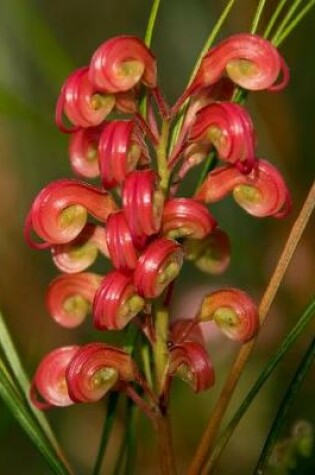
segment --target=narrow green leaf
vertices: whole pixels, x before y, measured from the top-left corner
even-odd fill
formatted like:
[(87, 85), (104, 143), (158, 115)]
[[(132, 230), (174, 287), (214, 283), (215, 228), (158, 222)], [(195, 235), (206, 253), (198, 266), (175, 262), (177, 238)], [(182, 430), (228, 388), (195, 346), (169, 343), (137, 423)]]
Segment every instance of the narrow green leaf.
[(213, 452), (209, 461), (209, 465), (213, 466), (231, 437), (243, 416), (247, 411), (256, 396), (264, 384), (298, 338), (314, 317), (315, 313), (315, 298), (309, 304), (296, 324), (281, 344), (277, 351), (268, 362), (266, 366), (257, 379), (239, 407), (233, 416), (225, 429), (216, 442)]
[(120, 394), (116, 392), (112, 392), (108, 397), (107, 409), (106, 411), (105, 420), (101, 437), (100, 444), (95, 464), (93, 471), (93, 475), (99, 475), (101, 472), (102, 464), (103, 460), (109, 440), (109, 437), (111, 433), (115, 418), (118, 404), (120, 396)]
[(291, 5), (287, 13), (283, 19), (274, 36), (272, 42), (276, 43), (279, 38), (286, 27), (290, 21), (300, 4), (303, 0), (295, 0)]
[(283, 42), (289, 35), (298, 25), (302, 20), (309, 12), (315, 5), (315, 0), (311, 0), (296, 16), (292, 22), (283, 30), (279, 36), (276, 32), (276, 35), (273, 37), (272, 42), (276, 45), (274, 46), (278, 46), (283, 43)]
[(258, 28), (263, 12), (264, 9), (266, 5), (266, 0), (260, 0), (257, 7), (253, 20), (251, 28), (251, 33), (254, 34), (257, 32)]
[(265, 37), (263, 38), (268, 38), (276, 22), (284, 7), (287, 2), (287, 0), (281, 0), (274, 11), (268, 23), (265, 31), (263, 36)]
[(265, 473), (266, 465), (275, 445), (278, 440), (290, 408), (308, 372), (313, 364), (315, 356), (315, 339), (313, 339), (298, 368), (282, 400), (278, 411), (271, 428), (264, 446), (256, 468), (254, 473), (261, 474)]
[(152, 38), (155, 25), (158, 12), (160, 6), (161, 0), (153, 0), (150, 13), (145, 35), (145, 44), (149, 47), (151, 46)]
[(134, 475), (135, 471), (136, 446), (136, 420), (138, 413), (138, 409), (132, 401), (129, 399), (127, 400), (126, 421), (126, 431), (125, 435), (126, 439), (126, 458), (125, 475)]

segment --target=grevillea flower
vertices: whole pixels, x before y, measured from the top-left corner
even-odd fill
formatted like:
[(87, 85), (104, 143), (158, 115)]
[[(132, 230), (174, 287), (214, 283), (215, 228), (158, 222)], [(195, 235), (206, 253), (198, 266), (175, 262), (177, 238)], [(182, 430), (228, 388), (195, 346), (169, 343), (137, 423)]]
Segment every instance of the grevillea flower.
[(169, 373), (173, 376), (178, 376), (187, 383), (189, 384), (193, 391), (197, 393), (209, 389), (214, 383), (215, 379), (214, 370), (207, 352), (203, 346), (194, 341), (186, 341), (182, 343), (174, 346), (170, 349), (170, 362)]
[(101, 282), (102, 277), (93, 273), (78, 273), (80, 274), (60, 275), (53, 279), (47, 290), (46, 297), (46, 305), (51, 316), (57, 323), (66, 328), (73, 328), (79, 326), (85, 319), (91, 309), (95, 294)]
[(183, 247), (174, 241), (163, 238), (157, 238), (148, 245), (139, 259), (134, 275), (134, 283), (140, 295), (149, 298), (155, 298), (159, 296), (168, 285), (171, 282), (176, 278), (180, 271), (183, 261)]
[(99, 142), (99, 149), (101, 176), (103, 185), (106, 189), (112, 188), (123, 182), (128, 174), (136, 168), (139, 161), (147, 160), (148, 155), (143, 137), (135, 121), (131, 120), (116, 120), (110, 122), (104, 129)]
[(224, 272), (230, 263), (230, 253), (231, 255), (230, 242), (228, 236), (223, 230), (216, 228), (211, 234), (202, 240), (194, 239), (187, 239), (183, 244), (185, 252), (185, 259), (194, 261), (197, 268), (204, 272), (212, 274), (220, 274)]
[(124, 183), (122, 195), (123, 209), (136, 246), (142, 247), (147, 237), (157, 233), (161, 227), (162, 216), (164, 201), (164, 196), (159, 187), (158, 177), (153, 170), (144, 170), (142, 171), (135, 171), (129, 174)]
[(136, 380), (138, 376), (136, 367), (130, 355), (121, 349), (101, 343), (90, 343), (80, 348), (74, 356), (67, 367), (66, 378), (71, 399), (75, 402), (92, 402), (100, 400), (107, 392), (115, 387), (119, 381), (127, 382)]
[(286, 216), (289, 212), (291, 208), (291, 200), (289, 191), (282, 177), (277, 169), (268, 162), (261, 159), (257, 161), (257, 166), (250, 174), (246, 175), (242, 174), (237, 168), (229, 166), (219, 168), (209, 173), (209, 175), (196, 193), (195, 198), (210, 203), (219, 201), (231, 192), (238, 204), (250, 214), (257, 217), (273, 216), (279, 218)]
[(112, 271), (105, 276), (101, 283), (95, 296), (93, 307), (94, 324), (97, 329), (102, 330), (116, 330), (124, 328), (129, 322), (133, 318), (144, 308), (144, 300), (139, 296), (131, 278), (117, 271)]
[(255, 140), (253, 124), (249, 114), (242, 106), (232, 103), (214, 103), (205, 107), (198, 112), (197, 117), (190, 132), (190, 141), (206, 144), (211, 143), (216, 149), (220, 158), (231, 163), (235, 163), (244, 168), (247, 173), (252, 169), (255, 157)]
[[(65, 376), (66, 369), (69, 363), (79, 349), (79, 346), (66, 346), (54, 350), (47, 354), (40, 363), (37, 369), (32, 382), (30, 394), (33, 404), (40, 409), (47, 409), (53, 406), (68, 406), (73, 404), (73, 401), (70, 397), (68, 391), (68, 387)], [(39, 400), (38, 395), (43, 399), (43, 401)]]
[(137, 85), (136, 87), (132, 89), (127, 91), (121, 92), (115, 94), (116, 103), (116, 107), (118, 111), (128, 114), (133, 114), (137, 113), (138, 109), (138, 101), (139, 91)]
[[(33, 203), (27, 218), (25, 228), (25, 237), (30, 246), (35, 248), (48, 247), (52, 244), (58, 244), (67, 243), (74, 240), (81, 232), (86, 224), (88, 212), (101, 221), (105, 222), (109, 214), (116, 210), (116, 206), (111, 196), (106, 191), (101, 191), (97, 188), (77, 181), (64, 179), (53, 182), (48, 185), (38, 194)], [(38, 244), (32, 241), (30, 235), (31, 227), (46, 243)]]
[(93, 264), (100, 252), (108, 258), (109, 254), (107, 246), (105, 229), (101, 226), (90, 223), (87, 223), (77, 238), (70, 242), (65, 244), (54, 245), (51, 247), (52, 257), (54, 262), (58, 269), (66, 273), (75, 273), (82, 272)]
[(105, 125), (104, 123), (99, 126), (80, 129), (72, 134), (69, 144), (69, 157), (72, 168), (75, 173), (81, 176), (89, 178), (94, 178), (100, 175), (98, 146), (100, 137)]
[(170, 330), (170, 339), (173, 344), (181, 344), (182, 342), (191, 341), (197, 342), (201, 345), (205, 344), (204, 338), (199, 323), (194, 319), (178, 319), (171, 323)]
[(139, 38), (132, 36), (119, 36), (108, 40), (101, 45), (95, 52), (90, 63), (89, 76), (92, 83), (99, 89), (108, 93), (115, 93), (130, 90), (140, 82), (146, 86), (151, 88), (155, 88), (157, 79), (156, 64), (156, 60), (151, 52)]
[(136, 250), (133, 243), (131, 232), (123, 212), (119, 211), (110, 215), (107, 222), (106, 233), (106, 237), (110, 258), (114, 267), (119, 270), (130, 270), (135, 268), (137, 263), (138, 258)]
[[(89, 72), (88, 67), (84, 67), (75, 71), (68, 77), (63, 85), (57, 102), (55, 118), (57, 126), (64, 132), (72, 132), (79, 127), (87, 127), (96, 126), (102, 123), (112, 110), (115, 104), (115, 97), (111, 94), (99, 94), (94, 86), (90, 81), (88, 76)], [(73, 128), (67, 128), (63, 123), (63, 114), (65, 114), (69, 120), (75, 127)]]
[(259, 318), (257, 306), (251, 298), (244, 292), (238, 289), (232, 288), (228, 288), (211, 293), (206, 296), (203, 301), (197, 319), (200, 321), (205, 321), (214, 320), (216, 323), (226, 335), (229, 339), (245, 342), (251, 339), (257, 332), (259, 328)]
[[(205, 87), (216, 83), (225, 72), (235, 84), (249, 90), (279, 90), (283, 88), (287, 85), (289, 78), (289, 72), (285, 62), (277, 50), (271, 43), (259, 36), (243, 33), (231, 36), (209, 51), (203, 59), (194, 81), (192, 85), (192, 89), (198, 87)], [(275, 84), (281, 73), (283, 74), (283, 79), (279, 84)]]
[(195, 200), (188, 198), (174, 198), (166, 202), (163, 213), (162, 226), (162, 230), (166, 237), (175, 239), (183, 237), (189, 237), (197, 239), (202, 239), (213, 231), (217, 223), (205, 206)]

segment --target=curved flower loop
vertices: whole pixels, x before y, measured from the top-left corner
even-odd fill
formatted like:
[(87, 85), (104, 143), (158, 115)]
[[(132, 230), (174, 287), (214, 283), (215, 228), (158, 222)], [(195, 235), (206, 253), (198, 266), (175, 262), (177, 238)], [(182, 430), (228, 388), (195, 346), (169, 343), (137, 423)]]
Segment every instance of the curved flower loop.
[(69, 153), (70, 163), (73, 170), (77, 175), (88, 178), (94, 178), (100, 175), (99, 157), (98, 146), (101, 134), (106, 124), (102, 124), (96, 127), (84, 128), (74, 132), (71, 136), (69, 144)]
[(89, 74), (90, 79), (94, 86), (108, 93), (116, 93), (130, 90), (140, 82), (150, 88), (155, 88), (157, 80), (156, 63), (154, 56), (141, 40), (133, 36), (119, 36), (108, 40), (99, 47), (95, 52), (90, 63)]
[(80, 325), (85, 319), (91, 309), (95, 294), (101, 282), (101, 276), (93, 273), (77, 273), (79, 274), (60, 275), (53, 279), (47, 290), (46, 297), (46, 305), (51, 316), (57, 323), (66, 328), (74, 328)]
[(109, 254), (113, 265), (116, 269), (124, 271), (135, 269), (138, 259), (137, 253), (133, 243), (131, 232), (123, 212), (119, 211), (110, 215), (107, 222), (106, 237)]
[(226, 335), (229, 339), (245, 342), (251, 339), (257, 332), (259, 328), (259, 317), (257, 307), (251, 298), (244, 292), (238, 289), (232, 288), (228, 288), (211, 293), (206, 296), (203, 301), (199, 312), (197, 316), (197, 321), (205, 321), (214, 320), (216, 323)]
[(195, 195), (195, 198), (210, 203), (219, 201), (231, 192), (238, 204), (250, 214), (256, 217), (261, 217), (272, 216), (279, 218), (286, 216), (291, 211), (291, 200), (289, 191), (282, 177), (277, 169), (265, 160), (259, 159), (256, 167), (250, 174), (246, 175), (242, 174), (237, 168), (229, 166), (219, 168), (210, 173)]
[(64, 179), (53, 182), (48, 185), (38, 194), (33, 203), (26, 222), (25, 229), (25, 237), (29, 245), (36, 248), (41, 247), (30, 238), (31, 227), (45, 242), (52, 244), (60, 244), (67, 243), (75, 239), (81, 232), (86, 224), (88, 212), (101, 221), (105, 222), (110, 214), (116, 209), (116, 204), (110, 195), (106, 191), (101, 191), (97, 188), (77, 181)]

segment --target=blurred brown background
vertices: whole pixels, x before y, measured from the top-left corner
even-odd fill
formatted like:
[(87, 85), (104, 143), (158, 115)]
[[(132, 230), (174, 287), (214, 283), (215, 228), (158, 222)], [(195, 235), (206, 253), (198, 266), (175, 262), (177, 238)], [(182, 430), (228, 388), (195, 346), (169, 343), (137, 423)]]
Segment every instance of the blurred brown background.
[[(29, 374), (33, 372), (39, 359), (52, 348), (69, 343), (88, 341), (93, 338), (102, 339), (103, 335), (93, 333), (89, 322), (75, 332), (61, 329), (50, 319), (44, 306), (44, 295), (47, 285), (56, 272), (48, 252), (31, 251), (24, 243), (22, 231), (24, 219), (33, 198), (45, 184), (60, 177), (71, 177), (67, 154), (67, 139), (55, 127), (53, 119), (55, 101), (62, 81), (73, 68), (87, 63), (93, 50), (107, 38), (124, 33), (143, 36), (150, 7), (150, 0), (44, 0), (1, 0), (0, 5), (0, 197), (0, 305)], [(270, 160), (279, 167), (291, 188), (294, 205), (293, 213), (285, 220), (256, 220), (248, 216), (229, 199), (212, 208), (222, 227), (230, 234), (233, 252), (231, 265), (224, 276), (216, 278), (203, 275), (188, 264), (176, 293), (185, 292), (185, 301), (174, 303), (174, 316), (186, 317), (189, 305), (193, 311), (205, 290), (227, 284), (245, 289), (259, 300), (265, 288), (287, 235), (314, 175), (315, 100), (314, 9), (281, 48), (291, 70), (292, 78), (287, 90), (279, 94), (260, 93), (250, 98), (249, 105), (256, 122), (259, 155)], [(168, 99), (173, 102), (184, 88), (198, 52), (225, 2), (205, 0), (163, 0), (153, 40), (153, 49), (158, 58), (160, 82)], [(313, 221), (309, 225), (286, 277), (254, 355), (241, 382), (233, 407), (240, 401), (282, 338), (294, 323), (314, 291)], [(217, 473), (226, 475), (251, 473), (283, 393), (314, 331), (314, 327), (304, 334), (265, 387), (244, 419), (228, 448)], [(217, 338), (210, 342), (210, 351), (216, 368), (217, 382), (215, 389), (204, 395), (196, 396), (179, 382), (173, 395), (172, 410), (176, 451), (181, 475), (191, 456), (238, 346)], [(104, 406), (99, 404), (52, 411), (49, 416), (78, 475), (89, 475), (95, 457), (103, 418)], [(4, 406), (0, 403), (0, 473), (22, 475), (47, 474), (48, 470)], [(155, 474), (154, 438), (147, 423), (141, 422), (138, 438), (137, 465), (136, 474)], [(289, 416), (286, 429), (288, 434), (292, 422), (303, 417), (314, 422), (314, 371), (309, 376)], [(239, 0), (221, 36), (247, 30), (257, 1)], [(116, 436), (110, 450), (115, 453), (120, 428), (118, 423)], [(315, 473), (314, 462), (301, 470), (305, 473)], [(110, 461), (104, 465), (103, 474), (110, 474)], [(267, 11), (271, 12), (277, 1), (270, 1)], [(105, 270), (102, 260), (98, 267)], [(235, 473), (235, 460), (239, 469)]]

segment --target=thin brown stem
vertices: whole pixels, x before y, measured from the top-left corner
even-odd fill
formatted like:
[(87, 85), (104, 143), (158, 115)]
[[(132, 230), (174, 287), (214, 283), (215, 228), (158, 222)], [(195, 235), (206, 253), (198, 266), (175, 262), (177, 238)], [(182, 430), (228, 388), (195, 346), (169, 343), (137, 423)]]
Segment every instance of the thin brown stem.
[(156, 428), (158, 448), (159, 466), (161, 475), (176, 475), (176, 470), (174, 457), (174, 453), (172, 443), (169, 419), (168, 415), (161, 412), (156, 419)]
[[(203, 469), (216, 437), (227, 408), (234, 392), (243, 370), (255, 345), (256, 339), (242, 346), (229, 373), (221, 394), (208, 423), (188, 472), (188, 475), (195, 475), (204, 474)], [(270, 281), (259, 305), (259, 312), (261, 323), (264, 322), (281, 283), (291, 261), (297, 246), (313, 211), (315, 207), (315, 180), (295, 222), (292, 227), (288, 238)]]

